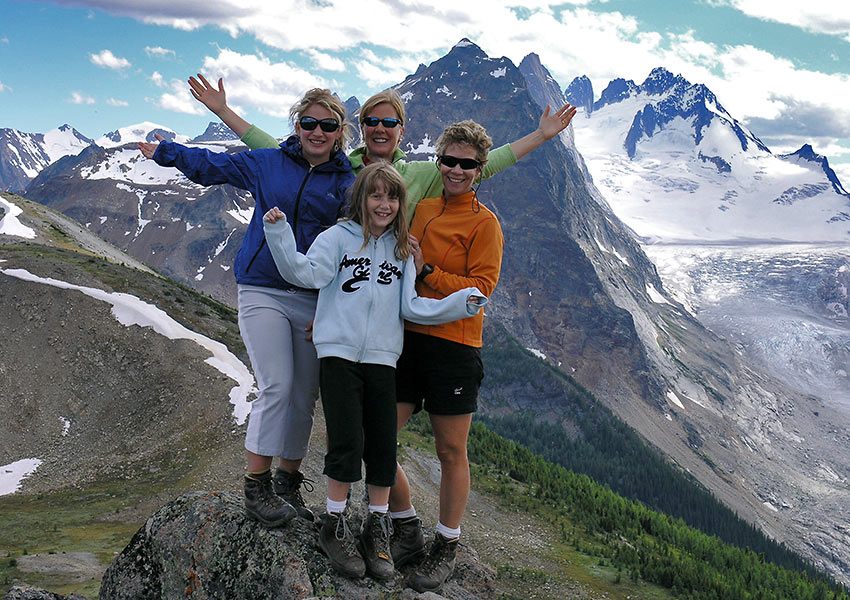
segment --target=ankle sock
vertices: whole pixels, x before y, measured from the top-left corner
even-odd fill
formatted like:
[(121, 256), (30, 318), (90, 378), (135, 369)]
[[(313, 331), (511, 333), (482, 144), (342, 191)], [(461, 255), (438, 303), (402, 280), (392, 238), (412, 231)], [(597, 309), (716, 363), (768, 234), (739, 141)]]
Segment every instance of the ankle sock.
[(270, 469), (266, 469), (266, 470), (258, 472), (252, 472), (250, 471), (246, 473), (247, 477), (254, 480), (261, 481), (267, 479), (271, 477), (271, 473)]
[(339, 501), (334, 501), (327, 497), (326, 505), (326, 509), (328, 513), (335, 513), (340, 514), (344, 512), (347, 504), (347, 500)]
[(389, 514), (392, 519), (404, 519), (418, 516), (415, 509), (411, 504), (411, 507), (405, 510), (397, 512), (390, 511)]
[(449, 540), (453, 540), (459, 538), (460, 534), (460, 527), (456, 528), (450, 528), (444, 525), (439, 521), (436, 527), (436, 532), (441, 535), (445, 538)]
[(368, 508), (370, 513), (375, 513), (386, 514), (388, 511), (388, 504), (384, 505), (372, 505), (370, 504)]

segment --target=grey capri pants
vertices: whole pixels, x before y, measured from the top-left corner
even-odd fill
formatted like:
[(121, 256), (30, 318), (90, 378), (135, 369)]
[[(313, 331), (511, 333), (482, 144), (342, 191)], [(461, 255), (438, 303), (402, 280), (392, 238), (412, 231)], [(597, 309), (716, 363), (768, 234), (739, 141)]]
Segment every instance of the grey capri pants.
[(262, 456), (276, 456), (291, 460), (303, 459), (306, 454), (312, 426), (314, 410), (318, 395), (319, 363), (313, 343), (307, 340), (306, 328), (314, 318), (318, 295), (315, 291), (299, 289), (284, 290), (263, 286), (238, 285), (238, 321), (241, 335), (247, 349), (259, 390), (257, 398), (252, 402), (245, 443), (246, 450)]

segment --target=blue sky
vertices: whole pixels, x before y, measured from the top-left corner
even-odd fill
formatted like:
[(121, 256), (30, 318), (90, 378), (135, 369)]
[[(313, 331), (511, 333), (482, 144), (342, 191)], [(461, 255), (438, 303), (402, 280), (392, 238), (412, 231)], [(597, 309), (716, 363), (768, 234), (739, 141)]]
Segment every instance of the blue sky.
[(409, 0), (219, 0), (211, 3), (194, 0), (61, 0), (33, 2), (0, 1), (0, 127), (41, 133), (67, 123), (92, 138), (131, 124), (149, 120), (194, 137), (214, 118), (190, 98), (185, 80), (195, 72), (224, 77), (230, 103), (250, 121), (280, 136), (288, 132), (287, 109), (305, 89), (319, 85), (333, 88), (343, 99), (355, 94), (361, 101), (445, 54), (460, 39), (466, 36), (494, 57), (507, 56), (517, 65), (527, 53), (536, 52), (563, 88), (579, 74), (590, 77), (597, 97), (612, 78), (623, 77), (641, 83), (653, 67), (663, 66), (695, 83), (705, 83), (729, 112), (753, 130), (775, 152), (793, 151), (806, 142), (828, 157), (846, 186), (850, 181), (850, 1), (834, 0), (801, 3), (779, 0), (575, 0), (571, 2), (468, 0), (464, 3)]

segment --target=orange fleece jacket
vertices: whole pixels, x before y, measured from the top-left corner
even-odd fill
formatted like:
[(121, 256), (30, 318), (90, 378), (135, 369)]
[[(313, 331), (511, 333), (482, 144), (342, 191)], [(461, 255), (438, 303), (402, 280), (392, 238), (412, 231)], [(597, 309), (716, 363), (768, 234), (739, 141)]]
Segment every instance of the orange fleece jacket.
[[(418, 205), (409, 231), (419, 239), (425, 262), (434, 264), (434, 272), (416, 283), (417, 295), (433, 298), (443, 298), (460, 289), (475, 286), (488, 297), (492, 296), (499, 279), (504, 240), (498, 219), (491, 211), (479, 203), (471, 191), (460, 196), (445, 198), (430, 198), (422, 200)], [(482, 347), (483, 310), (475, 316), (439, 325), (423, 325), (406, 322), (406, 329), (476, 347)]]

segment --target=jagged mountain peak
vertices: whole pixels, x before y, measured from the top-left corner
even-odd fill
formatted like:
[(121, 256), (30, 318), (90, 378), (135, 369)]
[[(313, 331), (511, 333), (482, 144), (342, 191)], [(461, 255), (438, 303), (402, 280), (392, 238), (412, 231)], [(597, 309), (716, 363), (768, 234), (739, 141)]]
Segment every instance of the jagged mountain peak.
[(639, 87), (640, 91), (652, 95), (658, 95), (676, 89), (683, 89), (691, 86), (691, 83), (680, 74), (675, 74), (663, 67), (656, 67), (650, 73), (643, 83)]
[(850, 196), (850, 195), (843, 186), (835, 172), (829, 165), (828, 158), (815, 152), (811, 144), (805, 143), (796, 151), (789, 154), (779, 155), (779, 158), (786, 160), (792, 160), (798, 162), (814, 163), (818, 168), (822, 170), (831, 184), (835, 192), (844, 196)]
[(226, 141), (239, 140), (238, 136), (231, 130), (221, 122), (209, 122), (208, 126), (202, 134), (190, 140), (194, 143), (201, 142)]
[(564, 92), (565, 99), (572, 104), (580, 108), (583, 108), (588, 115), (593, 111), (593, 89), (591, 81), (586, 75), (582, 75), (573, 79)]

